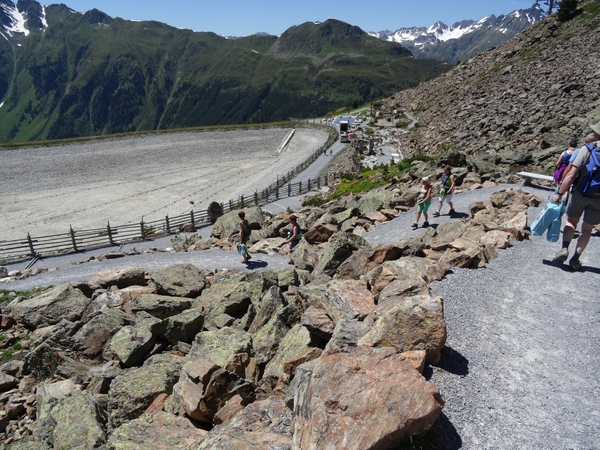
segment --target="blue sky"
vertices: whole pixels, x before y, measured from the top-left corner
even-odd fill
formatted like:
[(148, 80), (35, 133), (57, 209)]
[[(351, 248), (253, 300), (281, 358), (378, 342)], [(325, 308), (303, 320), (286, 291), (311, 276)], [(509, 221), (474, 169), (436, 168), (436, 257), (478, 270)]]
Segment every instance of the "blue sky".
[(209, 1), (205, 0), (149, 0), (145, 1), (125, 0), (60, 0), (75, 11), (83, 12), (96, 8), (111, 16), (131, 20), (155, 20), (180, 28), (187, 28), (197, 31), (209, 31), (228, 36), (245, 36), (258, 32), (279, 35), (291, 26), (310, 21), (324, 21), (332, 17), (357, 26), (367, 31), (395, 30), (402, 27), (429, 26), (439, 20), (449, 25), (457, 21), (468, 19), (476, 20), (491, 14), (499, 15), (509, 13), (517, 9), (526, 9), (535, 4), (533, 0), (379, 0), (372, 1), (344, 0), (306, 0), (293, 2), (282, 0), (260, 0), (256, 1), (224, 0)]

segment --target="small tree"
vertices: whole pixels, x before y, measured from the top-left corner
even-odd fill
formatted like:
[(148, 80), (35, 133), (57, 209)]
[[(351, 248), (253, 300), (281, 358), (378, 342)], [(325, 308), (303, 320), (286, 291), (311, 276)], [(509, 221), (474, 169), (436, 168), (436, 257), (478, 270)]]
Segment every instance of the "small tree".
[(577, 0), (563, 0), (560, 2), (560, 6), (557, 12), (558, 19), (562, 22), (564, 22), (570, 19), (575, 15), (577, 8)]

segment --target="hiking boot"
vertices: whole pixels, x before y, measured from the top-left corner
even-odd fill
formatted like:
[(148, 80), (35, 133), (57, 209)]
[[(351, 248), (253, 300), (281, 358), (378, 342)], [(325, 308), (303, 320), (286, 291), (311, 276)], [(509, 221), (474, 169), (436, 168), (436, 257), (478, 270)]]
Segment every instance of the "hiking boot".
[(429, 222), (427, 221), (426, 220), (423, 224), (423, 228), (425, 228), (429, 227)]
[(571, 269), (575, 271), (579, 271), (582, 269), (582, 265), (579, 259), (575, 259), (573, 258), (569, 261), (569, 265)]
[(418, 227), (418, 225), (416, 221), (415, 223), (413, 223), (411, 227), (414, 229), (417, 229)]
[(436, 211), (436, 212), (433, 213), (433, 217), (439, 217), (440, 215), (440, 213)]
[(555, 254), (555, 255), (552, 260), (553, 263), (557, 265), (561, 265), (567, 260), (568, 256), (568, 249), (564, 248)]
[(449, 211), (449, 215), (453, 215), (457, 212), (453, 209), (452, 209)]

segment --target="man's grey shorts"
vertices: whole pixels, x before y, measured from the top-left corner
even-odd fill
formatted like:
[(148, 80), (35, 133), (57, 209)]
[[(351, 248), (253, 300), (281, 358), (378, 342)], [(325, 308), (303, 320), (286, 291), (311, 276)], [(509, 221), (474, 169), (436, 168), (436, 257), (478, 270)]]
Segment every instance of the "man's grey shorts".
[(571, 194), (571, 198), (570, 198), (566, 213), (568, 217), (577, 218), (581, 218), (583, 214), (583, 221), (588, 224), (592, 225), (596, 225), (600, 224), (600, 199), (597, 199), (583, 196), (579, 191), (574, 190)]

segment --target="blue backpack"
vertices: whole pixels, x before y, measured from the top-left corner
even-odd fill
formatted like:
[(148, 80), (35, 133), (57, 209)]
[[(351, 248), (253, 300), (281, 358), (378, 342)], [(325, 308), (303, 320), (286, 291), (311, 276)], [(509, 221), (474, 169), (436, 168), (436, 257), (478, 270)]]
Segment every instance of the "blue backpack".
[(595, 198), (600, 198), (600, 156), (596, 147), (590, 144), (585, 144), (590, 153), (590, 159), (586, 165), (587, 173), (579, 188), (580, 192), (585, 196)]

